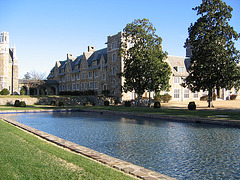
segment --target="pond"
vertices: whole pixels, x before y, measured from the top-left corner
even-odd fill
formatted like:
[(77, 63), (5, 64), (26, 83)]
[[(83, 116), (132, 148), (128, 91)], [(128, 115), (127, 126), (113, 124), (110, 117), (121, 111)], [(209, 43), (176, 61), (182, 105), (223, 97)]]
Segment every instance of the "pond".
[(179, 179), (240, 179), (240, 128), (236, 128), (228, 126), (206, 124), (184, 123), (158, 120), (156, 119), (138, 118), (127, 116), (119, 116), (106, 114), (83, 112), (57, 112), (55, 113), (29, 113), (7, 114), (8, 118), (62, 138), (106, 154), (164, 174)]

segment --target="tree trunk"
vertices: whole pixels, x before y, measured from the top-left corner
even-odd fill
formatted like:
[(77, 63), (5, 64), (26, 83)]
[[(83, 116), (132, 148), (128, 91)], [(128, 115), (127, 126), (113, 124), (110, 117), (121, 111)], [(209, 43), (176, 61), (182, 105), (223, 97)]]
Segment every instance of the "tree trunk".
[(208, 106), (209, 108), (214, 107), (213, 104), (213, 89), (211, 88), (209, 88), (208, 93)]

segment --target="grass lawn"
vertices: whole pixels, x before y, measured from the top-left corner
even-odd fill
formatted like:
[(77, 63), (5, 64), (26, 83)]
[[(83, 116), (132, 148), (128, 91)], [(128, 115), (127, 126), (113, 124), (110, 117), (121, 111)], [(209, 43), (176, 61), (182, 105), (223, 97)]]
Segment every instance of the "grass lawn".
[(25, 132), (1, 120), (0, 121), (0, 180), (15, 179), (75, 179), (118, 179), (132, 179), (132, 178), (122, 173), (79, 155), (73, 153), (41, 140), (35, 136)]
[(166, 109), (162, 108), (158, 109), (146, 107), (134, 107), (114, 106), (74, 106), (56, 107), (50, 106), (38, 105), (28, 106), (24, 108), (11, 106), (2, 105), (1, 107), (0, 105), (0, 112), (3, 110), (22, 110), (53, 109), (64, 109), (68, 108), (73, 109), (89, 109), (104, 110), (122, 112), (128, 112), (132, 113), (145, 114), (145, 113), (150, 114), (156, 114), (168, 116), (194, 117), (211, 118), (215, 118), (227, 120), (239, 120), (240, 122), (240, 113), (239, 111), (219, 110), (210, 109), (206, 110), (197, 110), (193, 111), (185, 109)]

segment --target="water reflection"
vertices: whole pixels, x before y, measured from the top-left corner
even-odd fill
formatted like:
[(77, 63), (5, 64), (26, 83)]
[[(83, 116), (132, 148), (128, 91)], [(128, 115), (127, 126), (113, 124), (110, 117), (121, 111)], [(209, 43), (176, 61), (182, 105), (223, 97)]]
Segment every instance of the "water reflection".
[(240, 129), (236, 128), (212, 125), (170, 122), (151, 119), (118, 116), (96, 113), (76, 112), (68, 113), (50, 113), (28, 114), (8, 115), (13, 119), (30, 126), (71, 141), (79, 144), (110, 155), (133, 163), (151, 169), (178, 179), (192, 179), (192, 177), (197, 177), (197, 179), (240, 179)]

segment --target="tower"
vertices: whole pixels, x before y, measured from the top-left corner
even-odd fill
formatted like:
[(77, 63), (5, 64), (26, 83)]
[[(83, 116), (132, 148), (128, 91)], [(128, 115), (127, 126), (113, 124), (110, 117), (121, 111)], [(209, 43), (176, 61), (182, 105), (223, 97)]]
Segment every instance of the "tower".
[(9, 33), (7, 32), (3, 32), (1, 33), (0, 52), (0, 91), (5, 88), (8, 89), (11, 94), (17, 94), (18, 92), (18, 65), (16, 53), (16, 49), (15, 44), (13, 48), (9, 48)]

